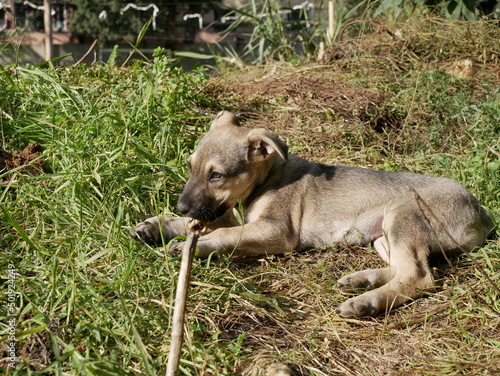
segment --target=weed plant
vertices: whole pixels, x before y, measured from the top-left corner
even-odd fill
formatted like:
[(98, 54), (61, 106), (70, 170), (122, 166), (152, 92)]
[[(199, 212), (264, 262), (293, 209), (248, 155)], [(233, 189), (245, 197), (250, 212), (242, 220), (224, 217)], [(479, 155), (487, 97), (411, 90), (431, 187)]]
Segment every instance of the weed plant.
[[(356, 2), (342, 1), (337, 3), (334, 9), (335, 16), (333, 35), (327, 37), (328, 19), (326, 8), (326, 1), (315, 1), (313, 8), (308, 8), (314, 2), (304, 2), (299, 9), (295, 9), (284, 2), (276, 0), (269, 0), (259, 1), (253, 0), (240, 8), (234, 10), (229, 14), (236, 18), (221, 35), (221, 40), (215, 55), (220, 61), (230, 61), (241, 68), (246, 64), (261, 64), (276, 61), (295, 64), (303, 62), (317, 56), (320, 48), (320, 43), (325, 43), (328, 39), (335, 40), (347, 23), (355, 19), (367, 4), (366, 0)], [(237, 45), (225, 45), (226, 38), (236, 33), (241, 40)], [(238, 44), (243, 44), (239, 48)]]

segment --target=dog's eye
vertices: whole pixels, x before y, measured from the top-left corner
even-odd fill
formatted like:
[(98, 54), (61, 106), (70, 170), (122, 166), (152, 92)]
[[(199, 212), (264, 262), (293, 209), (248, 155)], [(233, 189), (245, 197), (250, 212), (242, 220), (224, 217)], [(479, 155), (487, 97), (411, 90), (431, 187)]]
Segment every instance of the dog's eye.
[(224, 176), (220, 173), (214, 171), (214, 172), (211, 173), (209, 179), (211, 182), (215, 182), (220, 181), (223, 177)]

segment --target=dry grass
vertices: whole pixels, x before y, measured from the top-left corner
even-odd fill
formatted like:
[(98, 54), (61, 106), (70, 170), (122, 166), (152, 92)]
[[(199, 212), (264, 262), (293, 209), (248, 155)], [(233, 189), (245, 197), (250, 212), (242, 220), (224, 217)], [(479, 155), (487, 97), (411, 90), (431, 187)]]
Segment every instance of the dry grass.
[[(275, 299), (283, 312), (279, 315), (268, 308), (264, 314), (252, 309), (233, 307), (236, 313), (224, 318), (230, 320), (233, 337), (247, 331), (244, 347), (249, 349), (248, 368), (255, 372), (252, 367), (255, 361), (264, 356), (295, 363), (301, 371), (297, 374), (331, 375), (409, 374), (493, 374), (500, 370), (497, 360), (499, 352), (494, 343), (500, 336), (498, 313), (482, 301), (481, 296), (487, 290), (479, 280), (469, 277), (470, 267), (462, 267), (463, 271), (453, 275), (445, 274), (446, 284), (425, 299), (421, 299), (384, 317), (366, 320), (342, 320), (335, 313), (335, 309), (344, 297), (334, 288), (336, 279), (349, 271), (381, 265), (374, 255), (367, 256), (365, 250), (342, 250), (334, 252), (324, 250), (305, 255), (292, 255), (253, 270), (267, 276), (257, 286), (269, 295), (269, 299)], [(471, 291), (464, 290), (467, 285), (472, 287)], [(347, 260), (343, 266), (341, 260)]]
[[(247, 68), (242, 71), (223, 73), (210, 81), (209, 93), (218, 98), (223, 108), (240, 111), (247, 125), (268, 127), (287, 140), (293, 153), (307, 159), (335, 163), (421, 172), (458, 178), (466, 174), (479, 174), (476, 163), (467, 155), (478, 146), (468, 129), (471, 120), (461, 117), (461, 113), (491, 97), (495, 83), (500, 83), (498, 25), (494, 23), (454, 23), (433, 19), (419, 19), (414, 22), (382, 28), (371, 34), (337, 43), (322, 62), (298, 67), (285, 64)], [(372, 253), (362, 249), (321, 250), (257, 260), (247, 273), (248, 260), (243, 270), (237, 268), (234, 274), (252, 281), (253, 286), (268, 298), (264, 308), (242, 302), (232, 303), (230, 310), (216, 321), (216, 327), (230, 339), (244, 335), (244, 353), (246, 357), (238, 369), (249, 375), (264, 374), (263, 365), (273, 361), (289, 362), (297, 375), (487, 375), (500, 373), (500, 320), (497, 291), (498, 287), (498, 240), (491, 240), (483, 257), (475, 256), (480, 265), (474, 267), (466, 257), (453, 260), (453, 268), (442, 260), (436, 264), (438, 287), (435, 292), (385, 316), (367, 320), (342, 320), (334, 311), (344, 298), (335, 287), (336, 280), (346, 273), (384, 264)], [(455, 76), (464, 59), (475, 62), (473, 75)], [(488, 191), (474, 192), (491, 204), (500, 199), (497, 188)], [(484, 268), (494, 281), (493, 285), (482, 277), (477, 268)], [(499, 130), (493, 119), (484, 119), (493, 129)], [(462, 161), (461, 166), (454, 166), (448, 158)], [(497, 151), (498, 142), (489, 144)]]

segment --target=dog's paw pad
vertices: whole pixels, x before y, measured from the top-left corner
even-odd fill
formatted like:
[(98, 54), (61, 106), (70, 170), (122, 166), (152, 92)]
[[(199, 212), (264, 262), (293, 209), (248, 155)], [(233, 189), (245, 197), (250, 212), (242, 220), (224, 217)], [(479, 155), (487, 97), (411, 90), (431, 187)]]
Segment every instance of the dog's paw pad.
[(144, 243), (153, 247), (158, 247), (160, 242), (158, 241), (158, 237), (156, 234), (155, 227), (150, 223), (146, 221), (139, 224), (129, 233), (135, 239), (144, 242)]
[(337, 286), (342, 293), (352, 294), (356, 294), (361, 292), (367, 289), (371, 289), (375, 286), (367, 279), (358, 277), (359, 276), (349, 275), (351, 276), (346, 276), (338, 280)]
[(359, 297), (357, 298), (350, 299), (340, 305), (336, 312), (339, 316), (347, 318), (360, 317), (371, 317), (375, 316), (378, 312), (376, 308), (369, 302)]
[(171, 256), (176, 257), (181, 255), (184, 247), (184, 243), (186, 242), (178, 242), (180, 243), (175, 243), (171, 245), (168, 251), (168, 254)]

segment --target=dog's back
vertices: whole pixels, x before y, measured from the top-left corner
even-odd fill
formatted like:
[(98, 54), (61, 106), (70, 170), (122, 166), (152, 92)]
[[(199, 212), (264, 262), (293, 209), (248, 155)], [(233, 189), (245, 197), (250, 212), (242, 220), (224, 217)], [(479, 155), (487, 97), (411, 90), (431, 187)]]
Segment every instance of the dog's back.
[[(268, 179), (263, 184), (259, 185), (245, 202), (245, 207), (251, 211), (260, 204), (253, 202), (264, 196), (269, 210), (286, 202), (290, 212), (291, 224), (294, 228), (300, 229), (301, 234), (297, 248), (303, 248), (312, 246), (321, 247), (341, 242), (352, 244), (365, 244), (381, 236), (383, 218), (386, 211), (394, 209), (406, 203), (418, 204), (418, 199), (431, 206), (432, 213), (447, 223), (457, 224), (470, 222), (475, 223), (474, 227), (480, 235), (476, 236), (476, 241), (467, 241), (467, 250), (483, 242), (486, 235), (493, 227), (491, 219), (478, 200), (458, 182), (447, 178), (433, 177), (406, 172), (380, 171), (357, 167), (333, 166), (310, 162), (289, 154), (287, 163), (278, 163), (269, 173)], [(451, 231), (459, 236), (460, 231), (456, 224)], [(423, 205), (418, 205), (418, 210), (424, 212)], [(275, 197), (271, 202), (270, 197)]]

